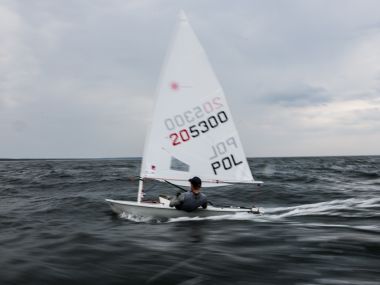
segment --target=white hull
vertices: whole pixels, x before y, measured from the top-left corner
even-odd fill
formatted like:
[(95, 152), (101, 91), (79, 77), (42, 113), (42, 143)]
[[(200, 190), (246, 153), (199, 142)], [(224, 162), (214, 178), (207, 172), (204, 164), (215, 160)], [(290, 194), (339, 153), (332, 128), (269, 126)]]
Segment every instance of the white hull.
[(165, 219), (183, 217), (205, 217), (214, 216), (229, 215), (239, 213), (245, 213), (260, 214), (259, 209), (254, 207), (252, 208), (226, 207), (217, 207), (209, 206), (205, 209), (200, 208), (192, 212), (188, 212), (175, 209), (168, 206), (167, 203), (152, 203), (129, 201), (125, 201), (106, 199), (110, 206), (113, 212), (117, 214), (129, 214), (133, 216), (140, 217), (148, 217), (160, 219)]

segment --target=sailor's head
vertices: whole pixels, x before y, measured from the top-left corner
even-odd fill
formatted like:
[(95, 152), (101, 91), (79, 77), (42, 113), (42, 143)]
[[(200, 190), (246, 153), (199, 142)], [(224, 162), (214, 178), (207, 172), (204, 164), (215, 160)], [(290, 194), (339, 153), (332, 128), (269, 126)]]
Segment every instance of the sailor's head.
[(190, 182), (191, 186), (191, 190), (194, 192), (199, 192), (202, 184), (202, 182), (200, 178), (196, 176), (194, 176), (194, 177), (188, 180)]

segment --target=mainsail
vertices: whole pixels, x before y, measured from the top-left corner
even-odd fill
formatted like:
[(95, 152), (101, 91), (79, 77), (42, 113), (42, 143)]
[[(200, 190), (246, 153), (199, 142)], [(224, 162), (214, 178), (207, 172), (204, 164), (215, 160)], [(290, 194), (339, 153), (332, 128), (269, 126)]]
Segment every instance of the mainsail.
[(178, 27), (167, 55), (161, 74), (151, 128), (146, 140), (140, 177), (161, 180), (166, 180), (178, 185), (188, 185), (188, 179), (194, 176), (198, 176), (204, 181), (203, 186), (219, 186), (231, 183), (258, 183), (253, 178), (245, 154), (222, 89), (210, 65), (205, 53), (191, 27), (184, 13), (180, 12)]

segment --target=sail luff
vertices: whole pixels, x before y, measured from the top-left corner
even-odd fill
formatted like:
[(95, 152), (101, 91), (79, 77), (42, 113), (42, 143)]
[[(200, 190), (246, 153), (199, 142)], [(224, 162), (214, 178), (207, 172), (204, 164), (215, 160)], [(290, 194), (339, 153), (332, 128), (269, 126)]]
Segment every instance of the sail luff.
[(154, 115), (157, 110), (158, 99), (159, 95), (159, 91), (163, 81), (164, 73), (163, 71), (165, 70), (171, 52), (174, 46), (174, 43), (176, 39), (180, 29), (180, 21), (187, 21), (187, 18), (183, 10), (180, 10), (178, 17), (178, 22), (176, 26), (167, 51), (164, 58), (156, 88), (154, 99), (153, 114), (153, 118), (149, 126), (147, 134), (144, 143), (143, 155), (142, 160), (140, 171), (140, 177), (144, 177), (144, 170), (146, 167), (146, 158), (147, 146), (149, 142), (152, 138), (152, 131)]

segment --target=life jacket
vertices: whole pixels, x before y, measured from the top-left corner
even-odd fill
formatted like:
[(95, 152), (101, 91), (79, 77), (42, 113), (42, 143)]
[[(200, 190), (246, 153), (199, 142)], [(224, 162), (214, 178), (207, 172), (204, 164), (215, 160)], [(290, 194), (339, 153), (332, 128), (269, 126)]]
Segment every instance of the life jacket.
[(202, 193), (196, 194), (190, 191), (190, 192), (183, 193), (178, 197), (181, 202), (181, 204), (175, 207), (178, 209), (183, 210), (189, 212), (196, 210), (197, 208), (201, 206), (203, 207), (207, 206), (207, 199), (206, 195)]

